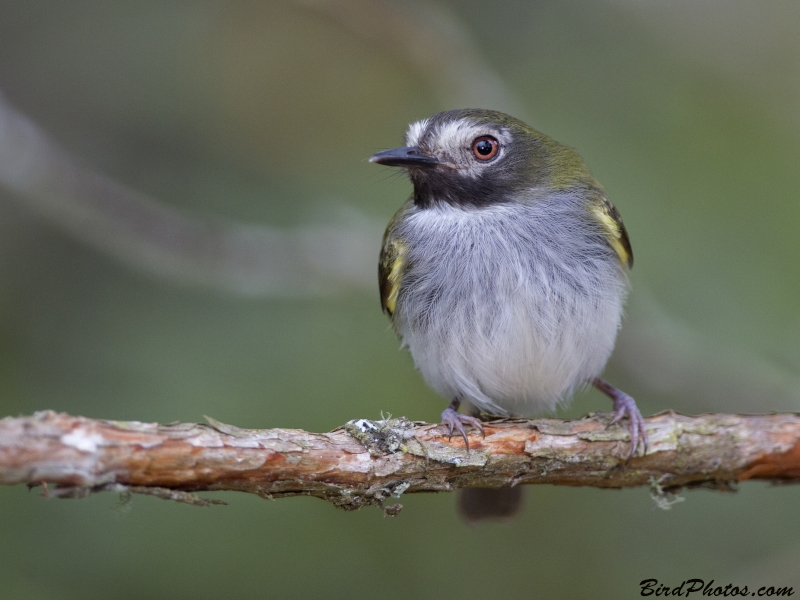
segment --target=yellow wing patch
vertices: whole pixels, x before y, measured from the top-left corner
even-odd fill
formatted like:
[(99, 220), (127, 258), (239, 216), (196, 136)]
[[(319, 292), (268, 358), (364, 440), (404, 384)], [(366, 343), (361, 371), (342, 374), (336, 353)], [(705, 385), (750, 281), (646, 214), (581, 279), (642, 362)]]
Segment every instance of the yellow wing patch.
[(622, 264), (630, 268), (633, 266), (633, 254), (629, 239), (620, 214), (611, 202), (604, 195), (602, 197), (592, 200), (589, 206), (591, 214), (601, 227), (606, 238), (609, 244), (618, 256)]
[(405, 215), (414, 209), (413, 198), (409, 198), (400, 208), (390, 221), (384, 234), (379, 263), (379, 284), (382, 308), (391, 318), (395, 311), (402, 277), (407, 265), (408, 256), (407, 247), (402, 238), (398, 236), (396, 230), (397, 226)]
[(379, 280), (382, 309), (392, 317), (395, 310), (402, 276), (405, 267), (407, 246), (398, 238), (385, 240), (381, 253), (379, 265)]

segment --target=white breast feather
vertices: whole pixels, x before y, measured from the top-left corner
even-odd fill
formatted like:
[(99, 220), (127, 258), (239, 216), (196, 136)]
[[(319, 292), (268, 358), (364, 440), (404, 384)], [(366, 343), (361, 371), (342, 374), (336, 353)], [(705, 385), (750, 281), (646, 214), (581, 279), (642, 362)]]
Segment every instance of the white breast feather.
[(618, 261), (600, 233), (587, 224), (581, 199), (566, 196), (539, 199), (524, 205), (501, 204), (481, 209), (461, 209), (441, 203), (423, 210), (415, 209), (397, 230), (409, 249), (407, 270), (403, 276), (395, 319), (396, 328), (428, 384), (448, 399), (460, 398), (491, 414), (527, 416), (553, 408), (602, 371), (612, 351), (620, 321), (628, 283)]

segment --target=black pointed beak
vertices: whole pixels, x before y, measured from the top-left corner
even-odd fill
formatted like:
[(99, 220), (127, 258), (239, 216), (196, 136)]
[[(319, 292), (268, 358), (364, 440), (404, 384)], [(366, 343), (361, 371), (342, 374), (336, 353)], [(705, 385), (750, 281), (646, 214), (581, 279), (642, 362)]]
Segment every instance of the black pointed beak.
[(418, 147), (404, 147), (384, 151), (374, 154), (369, 160), (370, 162), (388, 166), (406, 167), (429, 168), (442, 164), (438, 159), (423, 154)]

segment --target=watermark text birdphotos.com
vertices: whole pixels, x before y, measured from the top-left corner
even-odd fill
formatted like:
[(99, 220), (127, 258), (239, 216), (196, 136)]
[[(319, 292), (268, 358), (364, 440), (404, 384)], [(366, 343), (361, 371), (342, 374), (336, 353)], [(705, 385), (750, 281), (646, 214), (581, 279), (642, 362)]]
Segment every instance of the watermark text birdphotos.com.
[(793, 587), (763, 586), (756, 588), (751, 588), (746, 585), (742, 586), (735, 585), (731, 583), (725, 584), (718, 583), (713, 580), (694, 579), (686, 580), (675, 586), (666, 585), (653, 578), (642, 580), (639, 584), (641, 588), (640, 596), (667, 597), (790, 597), (794, 595)]

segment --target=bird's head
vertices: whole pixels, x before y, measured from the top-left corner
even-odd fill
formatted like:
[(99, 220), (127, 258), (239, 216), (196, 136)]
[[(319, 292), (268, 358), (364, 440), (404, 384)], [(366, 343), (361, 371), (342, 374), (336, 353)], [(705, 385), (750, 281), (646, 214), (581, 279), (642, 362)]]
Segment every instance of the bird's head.
[(539, 193), (564, 190), (574, 187), (598, 187), (577, 153), (516, 119), (501, 112), (478, 109), (458, 109), (439, 113), (427, 119), (411, 124), (406, 135), (406, 146), (377, 153), (370, 158), (370, 162), (405, 168), (414, 184), (414, 202), (422, 209), (442, 201), (457, 206), (483, 207), (532, 197)]

